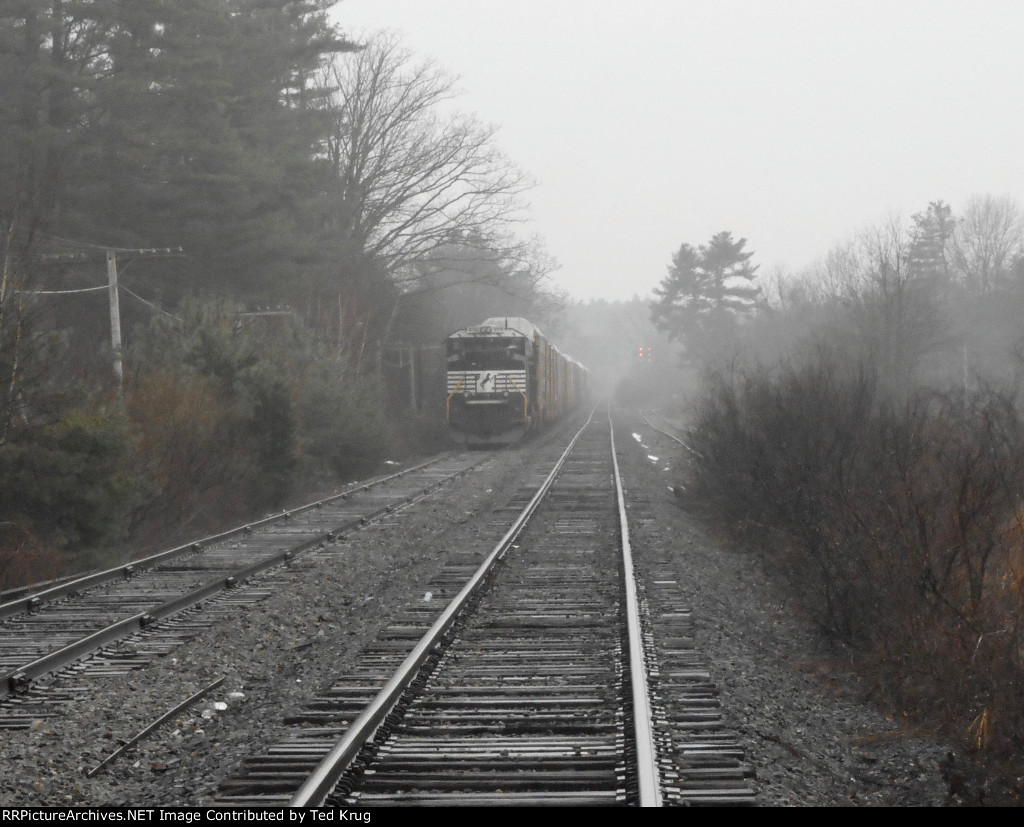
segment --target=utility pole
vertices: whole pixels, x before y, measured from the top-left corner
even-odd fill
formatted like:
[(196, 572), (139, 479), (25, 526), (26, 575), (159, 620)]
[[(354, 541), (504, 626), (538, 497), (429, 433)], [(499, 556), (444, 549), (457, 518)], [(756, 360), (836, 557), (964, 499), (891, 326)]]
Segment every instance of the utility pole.
[[(182, 255), (182, 248), (157, 248), (137, 249), (111, 248), (95, 246), (96, 251), (105, 253), (107, 271), (111, 336), (111, 346), (113, 353), (113, 368), (117, 380), (119, 392), (123, 389), (123, 362), (118, 283), (117, 260), (118, 253), (126, 254), (135, 257), (160, 257)], [(95, 253), (64, 254), (40, 255), (38, 261), (48, 264), (56, 264), (95, 259)]]
[(123, 365), (118, 286), (117, 277), (117, 259), (115, 250), (106, 250), (109, 300), (109, 307), (111, 326), (111, 343), (113, 354), (115, 375), (117, 379), (119, 391), (123, 389)]
[(409, 387), (410, 409), (414, 414), (418, 409), (418, 380), (416, 367), (417, 355), (415, 345), (408, 346), (409, 366)]

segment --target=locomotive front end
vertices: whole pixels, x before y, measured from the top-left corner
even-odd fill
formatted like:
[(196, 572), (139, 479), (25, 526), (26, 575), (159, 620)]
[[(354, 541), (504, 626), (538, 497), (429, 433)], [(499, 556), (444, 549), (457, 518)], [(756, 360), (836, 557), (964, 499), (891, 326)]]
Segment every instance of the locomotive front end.
[(453, 432), (466, 444), (500, 444), (520, 440), (532, 426), (530, 405), (529, 368), (533, 345), (532, 338), (518, 329), (485, 324), (460, 330), (447, 338), (447, 420)]

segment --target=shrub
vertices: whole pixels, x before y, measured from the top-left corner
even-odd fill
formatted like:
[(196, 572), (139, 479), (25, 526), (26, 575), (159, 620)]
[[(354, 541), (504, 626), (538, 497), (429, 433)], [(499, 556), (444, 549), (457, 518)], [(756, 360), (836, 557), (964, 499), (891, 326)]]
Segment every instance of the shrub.
[(40, 542), (30, 525), (22, 520), (0, 520), (0, 591), (29, 583), (45, 581), (60, 576), (63, 571), (63, 562), (57, 550)]
[(300, 387), (298, 420), (301, 424), (300, 455), (308, 474), (315, 478), (329, 477), (339, 481), (367, 472), (384, 458), (386, 436), (379, 391), (373, 382), (356, 374), (340, 362), (320, 361), (308, 364)]
[(1024, 640), (1020, 626), (1024, 560), (1024, 507), (1024, 425), (1010, 395), (991, 390), (906, 393), (900, 398), (879, 394), (875, 373), (861, 361), (818, 347), (772, 370), (759, 366), (709, 373), (688, 435), (693, 454), (687, 487), (689, 502), (718, 524), (730, 527), (766, 553), (786, 576), (806, 611), (829, 633), (856, 646), (871, 669), (877, 689), (893, 704), (953, 724), (976, 742), (1008, 749), (1024, 740), (1024, 718), (1013, 695), (1024, 679)]
[(158, 319), (138, 343), (133, 354), (134, 379), (130, 384), (130, 408), (138, 442), (139, 462), (150, 482), (150, 496), (136, 514), (137, 537), (144, 529), (154, 537), (168, 525), (208, 525), (215, 508), (223, 520), (282, 506), (297, 490), (346, 479), (372, 468), (383, 456), (384, 435), (376, 386), (318, 350), (300, 320), (288, 313), (264, 315), (240, 312), (224, 302), (186, 302), (181, 320)]
[(214, 379), (195, 375), (190, 372), (154, 367), (131, 375), (126, 388), (126, 405), (133, 431), (133, 468), (142, 485), (142, 492), (132, 514), (132, 534), (135, 542), (145, 544), (207, 527), (221, 512), (233, 513), (244, 510), (249, 482), (254, 473), (241, 440), (241, 415)]
[(77, 408), (65, 412), (56, 422), (17, 430), (0, 451), (0, 509), (16, 529), (14, 548), (59, 549), (68, 568), (74, 569), (105, 562), (109, 557), (109, 546), (119, 544), (125, 536), (127, 510), (135, 495), (135, 481), (124, 465), (129, 452), (126, 423), (122, 415), (115, 411), (86, 412)]

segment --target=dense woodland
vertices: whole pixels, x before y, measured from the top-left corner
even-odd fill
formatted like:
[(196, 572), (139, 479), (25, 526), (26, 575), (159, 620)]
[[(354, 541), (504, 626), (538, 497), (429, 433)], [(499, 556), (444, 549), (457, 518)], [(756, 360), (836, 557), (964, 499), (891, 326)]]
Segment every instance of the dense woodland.
[(651, 309), (659, 326), (681, 346), (682, 359), (703, 374), (690, 396), (688, 471), (677, 490), (681, 500), (783, 575), (799, 610), (819, 625), (863, 676), (863, 686), (912, 729), (941, 735), (995, 763), (996, 771), (974, 791), (1019, 799), (1024, 717), (1020, 703), (1024, 674), (1024, 335), (1024, 214), (1010, 198), (982, 195), (957, 208), (936, 200), (906, 221), (894, 216), (834, 246), (823, 259), (800, 275), (759, 273), (744, 242), (722, 232), (702, 246), (683, 245), (674, 256)]
[(566, 305), (544, 285), (553, 264), (538, 241), (515, 236), (528, 179), (498, 148), (493, 129), (453, 110), (454, 79), (387, 36), (356, 44), (328, 21), (328, 0), (270, 3), (260, 0), (16, 0), (0, 6), (0, 390), (0, 587), (110, 562), (176, 536), (194, 536), (221, 520), (279, 507), (308, 488), (328, 486), (365, 472), (388, 453), (409, 451), (443, 432), (424, 404), (396, 430), (381, 410), (393, 394), (387, 382), (414, 347), (429, 353), (453, 329), (498, 314), (524, 314), (543, 324)]

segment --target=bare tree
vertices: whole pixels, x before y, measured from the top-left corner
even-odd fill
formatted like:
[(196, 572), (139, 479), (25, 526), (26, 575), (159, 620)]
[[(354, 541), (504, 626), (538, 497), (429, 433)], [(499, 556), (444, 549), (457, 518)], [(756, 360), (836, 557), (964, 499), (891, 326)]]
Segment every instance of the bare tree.
[[(418, 61), (391, 35), (380, 35), (356, 53), (338, 55), (320, 78), (331, 126), (322, 152), (331, 169), (325, 201), (324, 230), (345, 256), (323, 298), (338, 302), (336, 345), (340, 356), (352, 319), (361, 319), (361, 354), (375, 341), (377, 359), (399, 312), (403, 297), (431, 287), (422, 278), (425, 271), (442, 267), (464, 269), (469, 281), (490, 270), (473, 267), (474, 263), (504, 264), (503, 270), (529, 266), (533, 244), (516, 241), (511, 231), (523, 208), (519, 197), (529, 185), (524, 176), (495, 146), (495, 129), (453, 109), (457, 80), (429, 61)], [(447, 262), (446, 251), (459, 251)], [(430, 268), (417, 266), (429, 260)]]
[(894, 215), (878, 225), (861, 232), (856, 249), (859, 264), (855, 282), (848, 294), (862, 341), (869, 348), (880, 370), (883, 385), (896, 394), (905, 393), (912, 385), (924, 357), (947, 344), (948, 326), (935, 285), (929, 274), (914, 266), (911, 250), (914, 237), (899, 216)]
[(476, 247), (491, 256), (509, 246), (503, 236), (521, 208), (518, 197), (527, 186), (524, 177), (495, 146), (495, 129), (446, 108), (456, 94), (455, 80), (428, 61), (416, 63), (392, 36), (380, 36), (356, 54), (339, 55), (322, 80), (326, 88), (333, 89), (332, 128), (325, 150), (335, 176), (329, 227), (349, 249), (381, 266), (399, 281), (409, 265), (452, 244)]
[(852, 240), (835, 243), (823, 257), (808, 267), (804, 275), (810, 293), (817, 301), (824, 303), (837, 299), (841, 300), (856, 292), (861, 279), (861, 261), (856, 242)]
[(967, 286), (980, 291), (987, 291), (1007, 277), (1014, 259), (1024, 251), (1024, 215), (1011, 197), (973, 196), (968, 202), (954, 234), (953, 258), (956, 267)]

